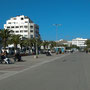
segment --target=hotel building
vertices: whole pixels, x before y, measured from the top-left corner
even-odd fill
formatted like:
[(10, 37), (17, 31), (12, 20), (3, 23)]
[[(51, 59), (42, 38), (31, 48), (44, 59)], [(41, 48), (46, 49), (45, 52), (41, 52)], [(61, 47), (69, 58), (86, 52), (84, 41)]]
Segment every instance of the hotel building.
[(22, 15), (14, 17), (13, 17), (6, 21), (6, 24), (4, 24), (4, 29), (7, 29), (11, 31), (11, 34), (20, 35), (22, 35), (22, 37), (29, 38), (35, 38), (40, 36), (39, 31), (39, 26), (37, 24), (33, 23), (33, 22), (29, 17)]
[(79, 47), (84, 47), (88, 46), (84, 43), (88, 40), (86, 39), (81, 38), (77, 38), (72, 40), (72, 45), (75, 45)]

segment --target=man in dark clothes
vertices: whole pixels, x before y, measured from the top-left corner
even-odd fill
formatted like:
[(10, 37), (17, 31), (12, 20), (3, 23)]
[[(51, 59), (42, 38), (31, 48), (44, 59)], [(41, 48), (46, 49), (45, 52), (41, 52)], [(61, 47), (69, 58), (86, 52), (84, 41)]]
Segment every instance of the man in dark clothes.
[(18, 61), (21, 61), (21, 56), (19, 52), (18, 51), (15, 55), (15, 60), (18, 59)]

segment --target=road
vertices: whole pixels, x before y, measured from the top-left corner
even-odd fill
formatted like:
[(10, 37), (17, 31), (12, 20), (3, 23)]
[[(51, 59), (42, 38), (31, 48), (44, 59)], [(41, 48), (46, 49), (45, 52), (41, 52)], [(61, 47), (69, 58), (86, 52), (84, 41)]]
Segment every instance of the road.
[(90, 90), (90, 54), (82, 53), (83, 52), (79, 53), (81, 52), (76, 52), (76, 53), (68, 55), (65, 56), (61, 58), (61, 56), (55, 59), (56, 60), (51, 60), (50, 62), (46, 62), (45, 64), (45, 62), (37, 65), (32, 68), (28, 68), (27, 70), (23, 70), (23, 71), (11, 76), (12, 77), (5, 78), (1, 80), (0, 81), (0, 90)]

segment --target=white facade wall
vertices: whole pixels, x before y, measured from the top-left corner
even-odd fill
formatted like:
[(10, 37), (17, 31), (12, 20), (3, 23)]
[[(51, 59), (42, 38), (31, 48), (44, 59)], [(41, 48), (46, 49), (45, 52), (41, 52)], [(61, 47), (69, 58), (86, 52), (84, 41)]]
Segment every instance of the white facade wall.
[(87, 45), (85, 43), (87, 39), (79, 38), (74, 39), (72, 41), (72, 45), (75, 45), (79, 47), (86, 47)]
[[(39, 32), (39, 26), (33, 23), (30, 19), (31, 18), (26, 17), (28, 16), (20, 15), (22, 16), (17, 16), (9, 19), (9, 20), (6, 21), (6, 24), (4, 24), (4, 28), (7, 29), (11, 31), (12, 30), (13, 31), (12, 34), (14, 34), (19, 35), (17, 34), (22, 35), (22, 37), (31, 38), (36, 37), (36, 35), (40, 33)], [(36, 28), (35, 26), (37, 26), (38, 28), (38, 30)], [(37, 30), (38, 32), (38, 33), (37, 32), (36, 34)]]

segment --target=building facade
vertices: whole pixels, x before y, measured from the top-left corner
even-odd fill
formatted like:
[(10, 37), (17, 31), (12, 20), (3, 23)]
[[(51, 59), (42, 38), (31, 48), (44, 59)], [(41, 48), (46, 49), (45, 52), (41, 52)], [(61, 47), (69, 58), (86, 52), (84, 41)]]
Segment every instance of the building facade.
[(72, 45), (72, 41), (69, 41), (61, 39), (57, 42), (59, 45), (66, 45), (70, 47)]
[(6, 24), (4, 24), (4, 29), (7, 29), (11, 31), (11, 34), (22, 35), (22, 37), (29, 38), (35, 38), (40, 36), (39, 31), (39, 26), (37, 24), (33, 23), (33, 22), (29, 17), (22, 15), (14, 17), (13, 17), (6, 21)]
[(79, 47), (84, 47), (88, 46), (84, 43), (88, 40), (86, 39), (81, 38), (77, 38), (72, 40), (72, 45), (75, 45)]

